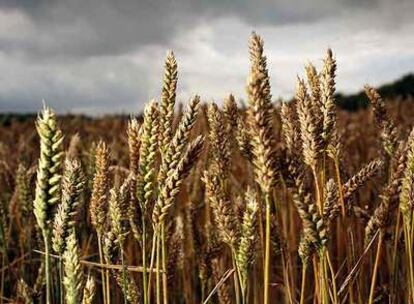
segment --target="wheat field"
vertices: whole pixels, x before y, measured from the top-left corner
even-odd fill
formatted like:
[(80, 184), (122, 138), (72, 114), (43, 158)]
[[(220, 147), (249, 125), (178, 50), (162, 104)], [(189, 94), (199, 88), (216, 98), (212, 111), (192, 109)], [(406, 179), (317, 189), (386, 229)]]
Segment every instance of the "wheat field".
[(0, 129), (0, 209), (1, 303), (163, 303), (301, 303), (414, 303), (414, 220), (414, 149), (413, 108), (408, 101), (385, 102), (373, 87), (365, 86), (369, 108), (352, 113), (337, 109), (335, 103), (336, 60), (331, 50), (325, 52), (322, 70), (318, 71), (310, 62), (298, 75), (294, 100), (284, 102), (273, 102), (263, 40), (254, 32), (249, 41), (250, 73), (247, 78), (245, 106), (232, 94), (219, 103), (204, 102), (200, 96), (194, 96), (183, 106), (177, 102), (178, 65), (173, 53), (168, 53), (165, 64), (161, 96), (146, 105), (144, 113), (128, 119), (116, 116), (99, 119), (72, 116), (60, 117), (45, 105), (35, 121), (15, 122)]

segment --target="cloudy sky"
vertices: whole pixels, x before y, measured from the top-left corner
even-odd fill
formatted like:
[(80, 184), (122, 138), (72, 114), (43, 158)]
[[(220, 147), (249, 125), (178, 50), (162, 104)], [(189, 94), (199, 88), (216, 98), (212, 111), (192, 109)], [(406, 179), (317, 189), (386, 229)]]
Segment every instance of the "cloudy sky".
[(179, 64), (179, 100), (185, 101), (194, 94), (200, 94), (204, 100), (220, 100), (230, 92), (244, 99), (248, 64), (247, 40), (253, 29), (263, 36), (272, 80), (272, 92), (275, 97), (286, 97), (292, 96), (296, 74), (303, 74), (303, 65), (310, 61), (320, 66), (326, 47), (332, 47), (338, 61), (338, 89), (344, 92), (356, 92), (366, 83), (376, 85), (393, 80), (414, 70), (414, 1), (408, 0), (196, 0), (0, 0), (0, 111), (37, 111), (44, 100), (59, 112), (108, 113), (113, 111), (131, 113), (142, 110), (143, 104), (151, 98), (158, 98), (161, 86), (163, 61), (168, 49), (174, 50)]

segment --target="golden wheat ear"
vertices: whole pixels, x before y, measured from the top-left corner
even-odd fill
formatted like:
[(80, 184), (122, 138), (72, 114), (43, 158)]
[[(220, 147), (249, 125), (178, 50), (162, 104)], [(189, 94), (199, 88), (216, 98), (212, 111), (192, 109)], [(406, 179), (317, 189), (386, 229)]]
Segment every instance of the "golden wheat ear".
[(160, 107), (159, 114), (160, 112), (159, 137), (159, 142), (161, 153), (165, 154), (172, 139), (173, 133), (173, 125), (174, 113), (176, 98), (176, 92), (178, 77), (178, 69), (176, 60), (173, 52), (171, 50), (167, 55), (165, 62), (163, 86), (162, 90)]
[(365, 228), (365, 246), (369, 243), (377, 231), (379, 229), (382, 233), (389, 223), (390, 216), (394, 210), (398, 207), (402, 179), (406, 167), (407, 153), (407, 146), (401, 143), (391, 161), (390, 172), (388, 183), (383, 191), (382, 195), (379, 196), (380, 200), (379, 204), (375, 209)]
[(249, 161), (253, 161), (253, 153), (252, 140), (243, 117), (242, 118), (242, 114), (240, 114), (237, 119), (237, 124), (236, 135), (235, 135), (238, 147), (239, 150), (243, 157)]
[(366, 165), (358, 172), (343, 185), (343, 197), (345, 200), (347, 199), (368, 180), (371, 178), (382, 169), (384, 162), (380, 159), (375, 159)]
[(282, 125), (282, 131), (286, 147), (289, 153), (289, 154), (293, 155), (297, 153), (301, 149), (300, 144), (300, 133), (298, 128), (299, 122), (296, 116), (292, 103), (282, 102), (280, 110), (280, 113)]
[(86, 281), (85, 286), (83, 290), (83, 293), (82, 304), (93, 304), (96, 291), (96, 284), (94, 279), (92, 276), (88, 276), (87, 280)]
[(109, 150), (106, 144), (101, 140), (98, 145), (96, 150), (95, 163), (95, 168), (96, 166), (93, 182), (93, 184), (89, 210), (92, 224), (98, 233), (101, 234), (104, 229), (104, 225), (106, 220), (106, 215), (108, 206), (107, 202), (108, 198), (109, 184), (109, 163), (110, 161)]
[(17, 284), (17, 288), (16, 295), (17, 293), (17, 298), (23, 302), (21, 303), (28, 304), (32, 304), (33, 302), (33, 292), (27, 284), (23, 279), (20, 279)]
[(127, 129), (129, 160), (129, 168), (132, 173), (136, 175), (137, 175), (138, 171), (139, 161), (139, 157), (141, 141), (140, 136), (141, 138), (140, 129), (141, 131), (140, 125), (138, 122), (136, 118), (131, 118), (129, 122), (128, 123)]
[(63, 178), (62, 193), (62, 200), (58, 207), (54, 220), (52, 240), (52, 248), (57, 254), (62, 255), (65, 250), (67, 237), (69, 233), (75, 226), (80, 205), (81, 198), (83, 193), (85, 182), (80, 163), (76, 160), (65, 160), (65, 170)]
[(223, 114), (218, 108), (217, 104), (213, 103), (208, 105), (207, 114), (209, 129), (209, 139), (210, 157), (210, 161), (216, 165), (219, 173), (224, 180), (229, 169), (231, 153), (230, 148), (230, 140), (228, 130), (226, 127), (226, 123), (225, 118)]
[(275, 164), (275, 141), (273, 127), (273, 106), (271, 101), (270, 80), (268, 73), (266, 59), (263, 53), (263, 49), (264, 43), (261, 37), (253, 33), (250, 40), (249, 49), (250, 53), (251, 69), (247, 86), (247, 92), (249, 103), (248, 116), (252, 141), (253, 153), (253, 161), (255, 169), (256, 180), (264, 193), (270, 193), (276, 179)]
[(236, 243), (238, 239), (237, 233), (238, 233), (236, 218), (234, 214), (234, 210), (232, 208), (232, 203), (224, 194), (222, 186), (222, 180), (217, 167), (211, 165), (208, 170), (205, 171), (203, 178), (206, 189), (206, 197), (212, 209), (214, 217), (214, 221), (218, 228), (218, 234), (221, 240), (228, 245), (233, 251), (237, 247)]
[(166, 183), (162, 186), (153, 211), (152, 217), (154, 225), (156, 226), (163, 222), (165, 218), (169, 213), (171, 208), (173, 207), (181, 185), (184, 179), (189, 173), (194, 164), (196, 163), (202, 151), (204, 143), (204, 136), (199, 136), (192, 141), (174, 169), (170, 173), (167, 178)]
[(136, 186), (136, 193), (138, 202), (141, 207), (141, 211), (145, 213), (148, 208), (153, 207), (149, 204), (152, 203), (154, 191), (156, 190), (156, 165), (158, 145), (158, 138), (159, 116), (158, 105), (154, 100), (145, 108), (144, 115), (144, 120), (140, 138), (141, 144), (139, 156), (139, 163)]
[(229, 128), (228, 133), (233, 134), (237, 126), (237, 119), (239, 115), (239, 111), (236, 100), (233, 94), (229, 94), (225, 99), (224, 101), (223, 112), (227, 121), (228, 127)]
[(365, 92), (369, 100), (373, 110), (375, 121), (381, 131), (380, 135), (382, 140), (384, 152), (388, 155), (391, 159), (397, 147), (398, 141), (398, 129), (395, 124), (393, 120), (390, 118), (385, 106), (385, 104), (380, 94), (372, 87), (365, 85)]
[(320, 155), (322, 151), (322, 139), (318, 125), (317, 118), (314, 114), (307, 90), (303, 80), (298, 78), (297, 83), (296, 94), (297, 108), (297, 112), (300, 124), (300, 131), (302, 143), (303, 158), (305, 163), (312, 168), (316, 168)]
[(400, 201), (400, 209), (404, 217), (406, 222), (410, 225), (412, 221), (412, 213), (414, 209), (414, 128), (413, 128), (407, 140), (407, 157), (405, 167), (404, 175), (401, 186)]
[(199, 113), (200, 97), (196, 95), (191, 99), (183, 116), (180, 121), (171, 141), (162, 157), (161, 165), (158, 180), (160, 184), (164, 183), (169, 175), (174, 171), (180, 159), (183, 155), (183, 153), (190, 140), (191, 131), (195, 123)]
[(336, 127), (336, 119), (335, 96), (335, 75), (337, 67), (336, 62), (333, 56), (332, 50), (328, 48), (326, 56), (324, 60), (324, 64), (323, 69), (321, 73), (321, 88), (322, 92), (321, 97), (322, 104), (323, 124), (323, 131), (322, 135), (324, 143), (325, 150), (330, 143), (332, 135)]

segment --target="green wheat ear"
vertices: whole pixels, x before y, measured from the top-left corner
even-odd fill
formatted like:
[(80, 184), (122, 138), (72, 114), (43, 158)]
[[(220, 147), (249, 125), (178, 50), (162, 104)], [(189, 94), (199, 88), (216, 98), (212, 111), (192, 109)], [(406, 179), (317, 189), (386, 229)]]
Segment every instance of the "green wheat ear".
[(254, 247), (257, 240), (256, 231), (257, 219), (258, 205), (255, 196), (257, 195), (249, 189), (246, 194), (246, 209), (243, 215), (242, 228), (241, 226), (242, 231), (240, 239), (239, 244), (237, 255), (237, 265), (239, 269), (242, 289), (246, 292), (248, 278), (249, 272), (249, 268), (254, 260)]
[(29, 218), (33, 208), (31, 195), (30, 182), (30, 177), (28, 173), (28, 167), (23, 163), (19, 163), (18, 170), (17, 168), (15, 183), (16, 181), (16, 192), (20, 210), (22, 214), (23, 218), (27, 219)]
[(52, 303), (51, 292), (51, 280), (50, 276), (51, 270), (49, 251), (50, 243), (50, 230), (53, 210), (52, 207), (61, 200), (61, 188), (60, 190), (61, 177), (60, 173), (64, 154), (63, 151), (63, 135), (57, 125), (56, 117), (53, 111), (49, 108), (45, 106), (42, 112), (37, 119), (36, 128), (40, 138), (40, 154), (37, 172), (37, 177), (35, 194), (35, 198), (33, 203), (36, 220), (38, 225), (42, 232), (45, 246), (45, 262), (46, 284), (46, 304)]
[(81, 291), (83, 283), (83, 275), (80, 262), (79, 253), (75, 232), (74, 228), (70, 233), (66, 240), (67, 246), (63, 256), (64, 270), (65, 274), (63, 282), (65, 289), (65, 296), (67, 304), (76, 304), (80, 302), (81, 296)]
[(61, 177), (60, 173), (64, 154), (63, 151), (63, 136), (61, 130), (58, 128), (55, 114), (50, 108), (45, 107), (37, 119), (36, 128), (40, 138), (40, 154), (38, 166), (34, 206), (34, 213), (38, 224), (42, 231), (47, 231), (49, 226), (48, 224), (51, 218), (51, 207), (60, 201), (60, 185)]

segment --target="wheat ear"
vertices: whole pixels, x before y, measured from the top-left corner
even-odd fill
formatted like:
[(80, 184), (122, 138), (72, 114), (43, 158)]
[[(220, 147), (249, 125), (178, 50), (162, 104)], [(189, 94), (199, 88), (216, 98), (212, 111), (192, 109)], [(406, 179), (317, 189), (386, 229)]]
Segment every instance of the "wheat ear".
[(247, 285), (249, 274), (249, 269), (254, 260), (254, 256), (255, 252), (254, 248), (257, 240), (256, 232), (258, 205), (256, 201), (255, 193), (249, 189), (246, 194), (246, 209), (243, 216), (243, 220), (241, 230), (242, 230), (237, 254), (237, 265), (239, 269), (240, 279), (240, 283), (242, 291), (242, 296), (246, 299)]
[(22, 300), (22, 303), (27, 304), (32, 304), (33, 302), (32, 290), (30, 288), (27, 284), (23, 279), (20, 279), (17, 284), (17, 289), (16, 294), (17, 292), (17, 297)]
[(180, 186), (192, 167), (197, 160), (201, 152), (204, 142), (204, 138), (201, 136), (199, 136), (191, 142), (188, 147), (181, 159), (178, 163), (175, 169), (169, 175), (164, 185), (162, 185), (153, 213), (153, 222), (156, 226), (163, 221), (168, 214), (175, 201)]
[(49, 251), (50, 243), (50, 223), (52, 219), (52, 207), (60, 201), (60, 194), (61, 169), (63, 157), (63, 137), (61, 132), (57, 125), (56, 117), (53, 111), (46, 106), (38, 118), (36, 125), (37, 131), (40, 137), (40, 155), (37, 173), (36, 187), (34, 203), (34, 212), (37, 223), (41, 230), (43, 235), (45, 247), (46, 289), (46, 303), (51, 304), (51, 287), (50, 276), (51, 272)]
[[(146, 304), (148, 300), (147, 289), (147, 277), (146, 268), (147, 260), (146, 256), (147, 252), (146, 246), (148, 210), (151, 210), (154, 198), (154, 193), (156, 189), (156, 162), (158, 146), (159, 127), (160, 113), (156, 102), (152, 101), (145, 109), (144, 114), (144, 121), (141, 130), (141, 137), (140, 135), (141, 146), (139, 154), (139, 163), (136, 187), (137, 191), (136, 195), (141, 209), (141, 228), (142, 232), (141, 236), (142, 242), (142, 261), (144, 269), (143, 275), (144, 304)], [(131, 226), (134, 227), (133, 222), (130, 217)], [(133, 228), (133, 232), (138, 229)], [(134, 235), (137, 237), (135, 231)]]
[(65, 295), (66, 303), (71, 304), (76, 304), (81, 302), (81, 294), (83, 283), (83, 274), (80, 262), (79, 251), (76, 238), (75, 231), (73, 228), (72, 230), (67, 238), (67, 247), (63, 255), (63, 260), (65, 276), (64, 277), (63, 282), (65, 289)]
[(270, 81), (267, 68), (266, 58), (263, 53), (264, 42), (260, 36), (255, 33), (251, 35), (249, 48), (251, 65), (250, 74), (247, 87), (247, 91), (249, 106), (248, 110), (251, 136), (252, 140), (254, 169), (257, 183), (260, 187), (265, 197), (266, 219), (264, 282), (264, 304), (269, 303), (270, 252), (270, 219), (271, 215), (270, 211), (271, 205), (271, 192), (276, 180), (275, 163), (276, 159), (275, 154), (275, 143), (273, 127), (273, 106), (271, 102)]
[(165, 154), (171, 141), (173, 134), (173, 123), (174, 111), (176, 96), (176, 92), (178, 77), (178, 72), (177, 63), (173, 52), (171, 50), (167, 55), (165, 62), (163, 86), (162, 91), (160, 107), (160, 113), (159, 140), (161, 153)]
[(62, 201), (59, 205), (55, 216), (53, 229), (52, 244), (54, 251), (60, 255), (64, 252), (66, 245), (65, 241), (70, 231), (74, 228), (82, 194), (85, 183), (80, 163), (75, 160), (71, 161), (66, 159), (65, 164), (65, 170), (63, 178), (62, 193)]
[(365, 88), (365, 92), (368, 97), (373, 109), (375, 120), (378, 126), (381, 130), (381, 136), (384, 149), (388, 156), (392, 157), (397, 147), (398, 137), (398, 130), (395, 124), (389, 116), (386, 109), (385, 104), (381, 96), (378, 91), (371, 87), (367, 85)]
[(103, 233), (104, 227), (108, 205), (107, 202), (108, 198), (109, 178), (109, 150), (106, 144), (102, 140), (98, 145), (96, 151), (96, 163), (95, 165), (96, 169), (93, 181), (93, 185), (90, 204), (90, 215), (92, 224), (95, 228), (99, 235)]
[(92, 276), (88, 276), (84, 287), (83, 292), (82, 304), (93, 304), (96, 291), (96, 284), (94, 279)]
[[(93, 182), (92, 191), (89, 209), (90, 212), (91, 222), (97, 232), (98, 242), (98, 247), (100, 263), (103, 263), (102, 242), (102, 236), (106, 219), (108, 204), (109, 178), (109, 165), (110, 159), (109, 154), (109, 150), (104, 141), (100, 141), (96, 149), (95, 164), (95, 172)], [(102, 291), (104, 304), (107, 303), (107, 296), (105, 286), (105, 278), (104, 271), (101, 269)]]
[(332, 49), (328, 49), (321, 75), (321, 92), (322, 90), (321, 99), (322, 103), (323, 123), (323, 132), (322, 136), (325, 144), (325, 149), (329, 145), (332, 134), (336, 126), (336, 122), (335, 95), (335, 75), (337, 66), (336, 65), (336, 61), (333, 57)]

